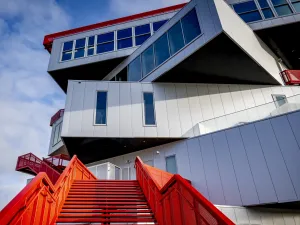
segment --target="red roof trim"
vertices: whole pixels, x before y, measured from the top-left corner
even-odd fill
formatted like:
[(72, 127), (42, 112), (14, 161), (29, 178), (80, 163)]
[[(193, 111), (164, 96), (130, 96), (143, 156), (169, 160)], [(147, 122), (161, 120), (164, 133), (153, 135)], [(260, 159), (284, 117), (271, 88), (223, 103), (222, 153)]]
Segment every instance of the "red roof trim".
[(57, 38), (70, 35), (87, 31), (104, 27), (114, 25), (121, 23), (123, 23), (142, 18), (152, 16), (159, 14), (165, 13), (183, 8), (187, 3), (183, 3), (176, 5), (172, 6), (151, 11), (141, 13), (129, 16), (116, 19), (98, 23), (86, 26), (73, 29), (60, 32), (47, 35), (44, 38), (43, 44), (45, 48), (46, 49), (47, 49), (49, 53), (51, 52), (52, 44), (54, 39)]

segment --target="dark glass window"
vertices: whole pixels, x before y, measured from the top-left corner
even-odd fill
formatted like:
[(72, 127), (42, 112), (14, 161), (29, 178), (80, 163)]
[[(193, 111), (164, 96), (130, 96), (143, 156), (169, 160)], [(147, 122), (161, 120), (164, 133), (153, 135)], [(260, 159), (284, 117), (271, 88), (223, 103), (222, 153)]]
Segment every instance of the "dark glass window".
[(62, 61), (70, 60), (72, 57), (72, 51), (67, 51), (69, 52), (63, 52), (62, 55)]
[(135, 27), (135, 38), (136, 44), (137, 46), (143, 44), (151, 35), (150, 28), (150, 24), (146, 24), (141, 26)]
[(94, 49), (95, 40), (95, 36), (90, 36), (92, 37), (88, 37), (88, 47), (87, 54), (88, 56), (93, 55), (94, 55), (94, 51), (95, 47)]
[(88, 37), (88, 46), (94, 46), (95, 38), (95, 36), (90, 36), (92, 37)]
[(128, 66), (128, 81), (139, 81), (141, 78), (141, 59), (139, 55), (136, 59), (131, 62)]
[(246, 23), (255, 21), (259, 20), (263, 19), (262, 18), (259, 12), (257, 11), (254, 12), (246, 13), (241, 14), (240, 16)]
[(74, 58), (77, 58), (84, 57), (84, 48), (79, 48), (81, 49), (75, 49)]
[(97, 54), (108, 52), (113, 51), (114, 49), (114, 42), (109, 42), (102, 44), (98, 44), (97, 47)]
[(178, 51), (184, 46), (184, 42), (180, 22), (177, 22), (174, 26), (169, 29), (168, 34), (170, 47), (170, 51), (171, 55), (173, 55)]
[(289, 5), (283, 5), (279, 6), (276, 6), (275, 9), (278, 15), (278, 16), (282, 16), (292, 14), (291, 7), (290, 9)]
[(153, 28), (154, 32), (158, 30), (161, 26), (165, 24), (168, 20), (164, 20), (162, 21), (154, 22), (153, 24)]
[(84, 38), (82, 39), (80, 39), (76, 40), (76, 42), (75, 49), (82, 48), (86, 47), (85, 46), (85, 40), (87, 39)]
[(87, 39), (84, 38), (76, 40), (75, 47), (74, 58), (77, 58), (84, 57), (85, 48), (85, 44), (86, 40)]
[(144, 101), (144, 119), (145, 125), (155, 125), (155, 117), (154, 106), (154, 102), (153, 93), (143, 93)]
[(117, 38), (119, 39), (128, 38), (126, 37), (131, 37), (132, 35), (132, 28), (126, 28), (128, 29), (118, 30), (117, 33)]
[(155, 65), (158, 66), (167, 60), (170, 56), (168, 44), (168, 39), (167, 34), (165, 34), (159, 38), (154, 44), (155, 54)]
[(177, 174), (177, 168), (176, 159), (175, 155), (170, 156), (166, 157), (166, 168), (167, 172), (174, 174)]
[(130, 37), (131, 38), (121, 39), (123, 40), (118, 40), (118, 49), (122, 49), (132, 47), (133, 43), (132, 42), (132, 38)]
[(247, 1), (249, 2), (237, 3), (239, 4), (234, 4), (233, 7), (236, 13), (241, 14), (239, 13), (247, 12), (255, 10), (257, 10), (257, 7), (254, 1)]
[(116, 81), (127, 81), (127, 68), (126, 66), (123, 70), (116, 75)]
[(114, 32), (109, 32), (111, 33), (102, 34), (97, 36), (97, 54), (113, 51), (114, 51)]
[(126, 48), (131, 47), (133, 46), (132, 35), (132, 28), (126, 28), (128, 29), (118, 30), (117, 33), (118, 42), (117, 45), (118, 49), (122, 49)]
[(274, 6), (279, 5), (287, 4), (286, 0), (271, 0)]
[(299, 12), (300, 12), (300, 1), (298, 2), (293, 3), (293, 5), (296, 11)]
[(73, 45), (73, 41), (68, 41), (70, 42), (65, 42), (63, 45), (63, 50), (62, 54), (61, 61), (64, 61), (72, 59), (72, 53)]
[(193, 9), (186, 15), (181, 19), (182, 26), (185, 39), (185, 43), (187, 44), (190, 42), (201, 33), (196, 11), (197, 10)]
[(142, 65), (143, 77), (145, 76), (154, 69), (154, 58), (153, 49), (153, 45), (152, 45), (146, 49), (142, 54), (141, 56), (142, 60)]
[(270, 8), (268, 9), (263, 9), (262, 11), (264, 15), (264, 16), (266, 19), (274, 17), (274, 15), (271, 9)]
[(114, 41), (114, 32), (109, 32), (111, 33), (102, 34), (97, 36), (97, 42), (98, 44), (107, 42)]
[(90, 55), (94, 55), (94, 47), (88, 47), (87, 55), (90, 56)]
[(152, 35), (150, 34), (146, 34), (144, 35), (137, 36), (135, 37), (136, 43), (137, 46), (142, 44)]
[(73, 45), (73, 41), (68, 41), (70, 42), (65, 42), (63, 47), (63, 51), (72, 51)]
[(259, 4), (261, 8), (268, 8), (269, 6), (269, 5), (267, 1), (268, 0), (258, 0)]
[(104, 125), (106, 124), (107, 110), (107, 92), (97, 92), (96, 112), (96, 119), (95, 123)]

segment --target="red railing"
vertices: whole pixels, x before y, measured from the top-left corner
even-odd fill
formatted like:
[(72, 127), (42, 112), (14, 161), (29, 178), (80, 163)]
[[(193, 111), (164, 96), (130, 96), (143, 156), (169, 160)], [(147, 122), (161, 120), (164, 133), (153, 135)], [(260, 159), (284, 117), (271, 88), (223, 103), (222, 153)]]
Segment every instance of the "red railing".
[(184, 224), (193, 225), (198, 225), (202, 224), (211, 225), (233, 225), (235, 224), (221, 212), (183, 178), (177, 174), (170, 176), (170, 174), (162, 171), (158, 174), (158, 169), (149, 166), (143, 163), (139, 157), (137, 157), (135, 163), (137, 179), (156, 218), (160, 225), (180, 225)]
[(56, 121), (62, 117), (64, 113), (64, 109), (60, 109), (59, 111), (54, 114), (51, 118), (50, 122), (50, 126), (52, 126)]
[(74, 180), (95, 180), (97, 179), (84, 165), (76, 156), (74, 156), (54, 186), (50, 180), (46, 173), (40, 173), (16, 196), (0, 213), (0, 224), (3, 225), (53, 225), (55, 222), (69, 192), (71, 186)]
[(286, 85), (300, 85), (300, 70), (286, 70), (281, 72), (282, 79), (283, 79)]

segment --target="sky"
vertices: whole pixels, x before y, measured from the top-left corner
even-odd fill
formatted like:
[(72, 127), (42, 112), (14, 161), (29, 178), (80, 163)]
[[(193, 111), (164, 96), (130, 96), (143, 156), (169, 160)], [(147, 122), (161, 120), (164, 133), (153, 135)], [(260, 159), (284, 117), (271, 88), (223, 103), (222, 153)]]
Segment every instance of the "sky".
[(186, 0), (71, 0), (0, 0), (0, 211), (26, 184), (26, 180), (32, 176), (15, 171), (16, 162), (19, 155), (31, 152), (41, 158), (47, 156), (50, 139), (51, 129), (49, 125), (50, 119), (59, 109), (64, 108), (65, 100), (65, 95), (58, 86), (47, 73), (47, 68), (50, 55), (44, 48), (42, 44), (44, 36), (48, 34), (95, 23), (138, 13), (181, 3), (189, 1)]

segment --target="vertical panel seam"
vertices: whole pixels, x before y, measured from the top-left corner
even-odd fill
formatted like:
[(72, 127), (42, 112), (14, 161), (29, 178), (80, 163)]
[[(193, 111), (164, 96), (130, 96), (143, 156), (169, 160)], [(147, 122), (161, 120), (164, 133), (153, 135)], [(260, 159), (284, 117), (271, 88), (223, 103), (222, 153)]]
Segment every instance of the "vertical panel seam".
[(82, 82), (80, 83), (84, 83), (84, 89), (83, 93), (82, 106), (81, 118), (80, 125), (80, 133), (83, 134), (82, 128), (83, 126), (83, 116), (84, 108), (85, 96), (86, 86), (86, 82)]
[(170, 136), (170, 128), (169, 124), (170, 124), (168, 113), (167, 101), (165, 89), (165, 85), (162, 86), (164, 95), (165, 106), (167, 121), (168, 135), (169, 138)]
[(190, 178), (191, 180), (192, 178), (191, 165), (189, 153), (188, 149), (187, 140), (184, 140), (185, 145), (186, 147), (188, 159), (189, 164)]

